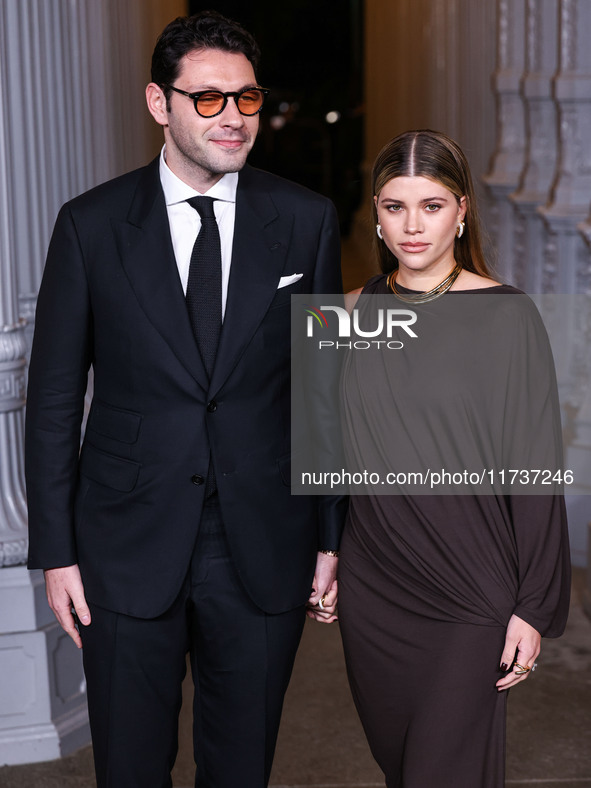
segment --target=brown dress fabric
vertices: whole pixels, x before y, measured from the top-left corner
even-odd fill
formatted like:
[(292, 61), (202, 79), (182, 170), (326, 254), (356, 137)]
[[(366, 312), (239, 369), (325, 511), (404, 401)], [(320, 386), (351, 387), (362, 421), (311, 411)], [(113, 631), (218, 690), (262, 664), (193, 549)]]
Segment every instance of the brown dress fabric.
[[(562, 494), (495, 494), (444, 494), (352, 495), (339, 564), (339, 617), (351, 690), (374, 757), (385, 773), (388, 788), (501, 788), (504, 784), (506, 693), (495, 690), (506, 625), (514, 612), (548, 637), (561, 635), (568, 615), (570, 576), (565, 508)], [(360, 470), (375, 459), (375, 445), (382, 446), (386, 463), (412, 463), (433, 455), (432, 438), (442, 464), (449, 455), (459, 462), (481, 455), (481, 466), (496, 457), (497, 466), (549, 461), (559, 450), (560, 425), (553, 365), (545, 332), (534, 306), (526, 296), (510, 300), (499, 336), (495, 305), (520, 292), (504, 284), (480, 291), (449, 292), (441, 300), (449, 311), (467, 297), (479, 304), (473, 332), (460, 324), (449, 328), (453, 341), (444, 347), (442, 368), (437, 366), (440, 351), (432, 348), (432, 355), (410, 352), (350, 352), (344, 364), (342, 390), (345, 448), (350, 468)], [(432, 308), (410, 306), (419, 316), (415, 329), (423, 339), (435, 312)], [(362, 294), (388, 294), (385, 276), (370, 279)], [(413, 358), (427, 364), (426, 376), (414, 376)], [(529, 369), (534, 356), (538, 372)]]

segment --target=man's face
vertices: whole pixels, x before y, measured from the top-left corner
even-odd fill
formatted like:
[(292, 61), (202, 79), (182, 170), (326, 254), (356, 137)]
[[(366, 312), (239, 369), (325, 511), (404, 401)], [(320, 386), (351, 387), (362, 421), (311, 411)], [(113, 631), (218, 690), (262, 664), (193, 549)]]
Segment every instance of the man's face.
[[(164, 128), (167, 164), (176, 175), (199, 191), (205, 191), (226, 173), (239, 171), (243, 167), (256, 138), (259, 122), (258, 114), (253, 116), (245, 116), (240, 113), (233, 98), (229, 98), (223, 112), (211, 118), (201, 117), (195, 110), (192, 100), (173, 91), (169, 99), (169, 111), (161, 100), (158, 105), (158, 117), (153, 108), (149, 92), (152, 87), (152, 99), (156, 96), (153, 85), (148, 87), (148, 105), (155, 118)], [(223, 92), (237, 91), (257, 85), (252, 65), (243, 54), (226, 52), (214, 49), (205, 49), (190, 53), (182, 58), (174, 87), (192, 93), (202, 90), (213, 89)]]

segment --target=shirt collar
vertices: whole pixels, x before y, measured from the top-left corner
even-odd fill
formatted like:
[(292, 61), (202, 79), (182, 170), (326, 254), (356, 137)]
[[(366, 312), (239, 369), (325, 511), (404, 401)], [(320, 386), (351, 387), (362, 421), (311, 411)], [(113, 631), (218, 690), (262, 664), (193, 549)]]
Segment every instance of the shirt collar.
[[(202, 195), (175, 175), (165, 162), (165, 144), (160, 152), (159, 174), (167, 206), (183, 202), (192, 197)], [(204, 194), (226, 202), (235, 202), (238, 182), (238, 172), (232, 172), (225, 175)]]

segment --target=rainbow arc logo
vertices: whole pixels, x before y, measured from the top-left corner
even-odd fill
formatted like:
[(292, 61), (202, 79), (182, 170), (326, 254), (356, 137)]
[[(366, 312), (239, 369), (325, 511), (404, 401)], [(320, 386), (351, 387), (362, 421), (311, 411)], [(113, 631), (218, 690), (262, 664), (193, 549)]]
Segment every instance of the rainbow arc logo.
[(323, 312), (319, 309), (310, 305), (304, 304), (305, 311), (311, 315), (317, 320), (321, 327), (324, 325), (328, 328), (328, 322), (326, 317)]

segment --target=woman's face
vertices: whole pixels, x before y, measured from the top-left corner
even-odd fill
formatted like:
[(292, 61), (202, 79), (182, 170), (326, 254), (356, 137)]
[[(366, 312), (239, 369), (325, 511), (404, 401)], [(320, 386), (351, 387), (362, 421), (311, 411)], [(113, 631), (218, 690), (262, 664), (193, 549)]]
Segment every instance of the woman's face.
[(441, 184), (423, 176), (401, 176), (391, 179), (374, 199), (384, 242), (399, 261), (400, 268), (424, 273), (441, 274), (443, 279), (455, 265), (453, 250), (458, 222), (464, 218), (466, 211), (466, 198), (462, 197), (459, 203), (454, 194)]

